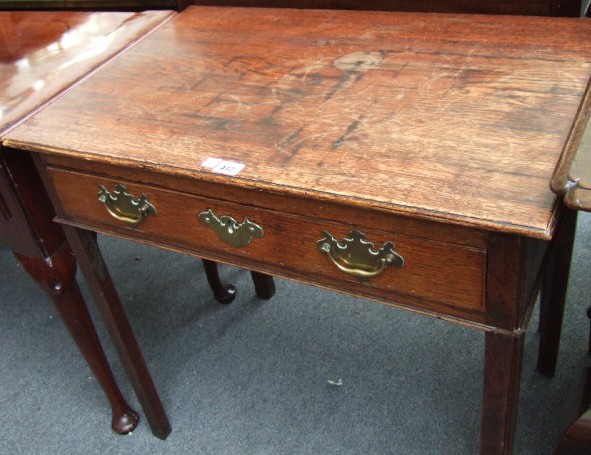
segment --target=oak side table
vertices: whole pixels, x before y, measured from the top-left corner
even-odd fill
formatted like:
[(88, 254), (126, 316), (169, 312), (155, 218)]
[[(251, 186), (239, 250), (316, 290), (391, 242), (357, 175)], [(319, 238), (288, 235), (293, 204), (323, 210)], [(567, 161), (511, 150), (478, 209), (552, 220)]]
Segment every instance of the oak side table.
[[(370, 299), (474, 327), (484, 332), (485, 340), (481, 454), (512, 454), (522, 362), (524, 335), (538, 292), (542, 290), (542, 335), (539, 369), (549, 374), (553, 372), (577, 213), (563, 203), (586, 190), (572, 170), (590, 110), (591, 22), (584, 19), (243, 8), (191, 7), (5, 137), (4, 144), (12, 154), (32, 153), (64, 229), (101, 310), (109, 315), (111, 337), (131, 369), (130, 379), (138, 391), (147, 372), (132, 332), (117, 329), (128, 322), (93, 235), (95, 231), (180, 251)], [(157, 397), (144, 397), (144, 406)]]

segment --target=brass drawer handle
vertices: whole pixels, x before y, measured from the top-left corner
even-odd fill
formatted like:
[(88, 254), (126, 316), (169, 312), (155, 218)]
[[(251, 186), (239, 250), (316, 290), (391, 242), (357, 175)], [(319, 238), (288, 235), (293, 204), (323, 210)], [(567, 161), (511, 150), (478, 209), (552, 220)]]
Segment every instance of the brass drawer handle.
[(149, 215), (157, 215), (156, 209), (149, 201), (147, 196), (143, 193), (137, 201), (127, 190), (126, 186), (119, 183), (111, 194), (103, 185), (99, 185), (100, 190), (97, 196), (98, 200), (103, 203), (107, 210), (114, 218), (127, 224), (132, 227), (136, 227), (140, 223)]
[(374, 244), (365, 240), (365, 234), (359, 231), (353, 230), (349, 232), (350, 238), (343, 239), (341, 244), (327, 231), (323, 232), (324, 237), (316, 243), (318, 250), (326, 254), (337, 267), (344, 272), (357, 277), (361, 283), (371, 277), (378, 276), (384, 272), (386, 268), (391, 265), (395, 267), (400, 268), (404, 266), (404, 258), (395, 251), (395, 245), (389, 241), (384, 244), (378, 251), (374, 251)]
[(246, 218), (242, 223), (237, 223), (234, 219), (229, 216), (222, 216), (218, 218), (211, 209), (199, 214), (199, 218), (202, 224), (212, 228), (217, 235), (219, 239), (235, 247), (245, 246), (249, 245), (253, 237), (261, 238), (264, 234), (262, 227)]

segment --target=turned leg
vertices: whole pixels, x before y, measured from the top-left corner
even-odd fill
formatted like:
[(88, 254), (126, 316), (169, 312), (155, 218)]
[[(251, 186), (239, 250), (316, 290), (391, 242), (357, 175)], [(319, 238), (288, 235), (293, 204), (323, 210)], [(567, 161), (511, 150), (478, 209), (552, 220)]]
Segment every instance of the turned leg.
[(95, 233), (68, 226), (64, 226), (64, 231), (80, 265), (106, 327), (117, 350), (125, 370), (133, 386), (154, 435), (162, 439), (166, 438), (171, 430), (170, 424), (138, 343), (104, 261), (96, 240)]
[(511, 334), (487, 332), (485, 340), (485, 354), (481, 444), (480, 451), (481, 455), (508, 455), (512, 453), (515, 433), (524, 343), (524, 333)]
[(228, 304), (234, 300), (236, 293), (236, 288), (230, 284), (226, 285), (221, 280), (218, 271), (217, 263), (211, 260), (203, 259), (203, 264), (208, 282), (211, 288), (215, 298), (219, 303)]
[(566, 208), (552, 244), (542, 286), (540, 308), (540, 339), (537, 368), (540, 373), (549, 376), (553, 376), (556, 368), (565, 303), (576, 227), (577, 212)]
[(275, 285), (273, 277), (259, 272), (251, 271), (251, 276), (255, 287), (255, 291), (258, 298), (266, 300), (270, 299), (275, 293)]
[(92, 370), (108, 399), (112, 409), (112, 429), (121, 434), (127, 434), (135, 428), (139, 420), (137, 415), (129, 406), (121, 394), (103, 351), (90, 316), (75, 279), (76, 269), (76, 262), (68, 247), (65, 245), (50, 257), (45, 258), (28, 256), (14, 253), (25, 269), (39, 284), (52, 300), (60, 316)]

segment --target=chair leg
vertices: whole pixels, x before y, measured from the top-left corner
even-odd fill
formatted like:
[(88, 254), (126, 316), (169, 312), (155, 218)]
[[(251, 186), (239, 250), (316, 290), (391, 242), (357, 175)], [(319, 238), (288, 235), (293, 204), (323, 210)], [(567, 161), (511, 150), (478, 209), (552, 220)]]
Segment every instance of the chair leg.
[(236, 293), (236, 288), (230, 284), (225, 284), (221, 281), (218, 270), (217, 263), (211, 260), (203, 259), (203, 264), (208, 282), (217, 301), (222, 304), (229, 304), (234, 300)]

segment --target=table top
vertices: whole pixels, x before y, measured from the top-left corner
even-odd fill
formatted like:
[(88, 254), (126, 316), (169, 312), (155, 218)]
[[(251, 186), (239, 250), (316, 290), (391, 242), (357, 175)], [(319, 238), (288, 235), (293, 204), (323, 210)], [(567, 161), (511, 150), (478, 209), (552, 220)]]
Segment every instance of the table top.
[(574, 125), (581, 122), (589, 103), (581, 110), (591, 73), (591, 20), (467, 15), (191, 7), (8, 135), (6, 144), (35, 151), (72, 156), (271, 191), (339, 202), (418, 217), (547, 239), (553, 234), (557, 201), (549, 184)]
[(107, 12), (103, 13), (75, 12), (0, 12), (0, 135), (12, 128), (24, 117), (120, 51), (126, 48), (172, 15), (170, 11), (149, 11), (140, 13)]

